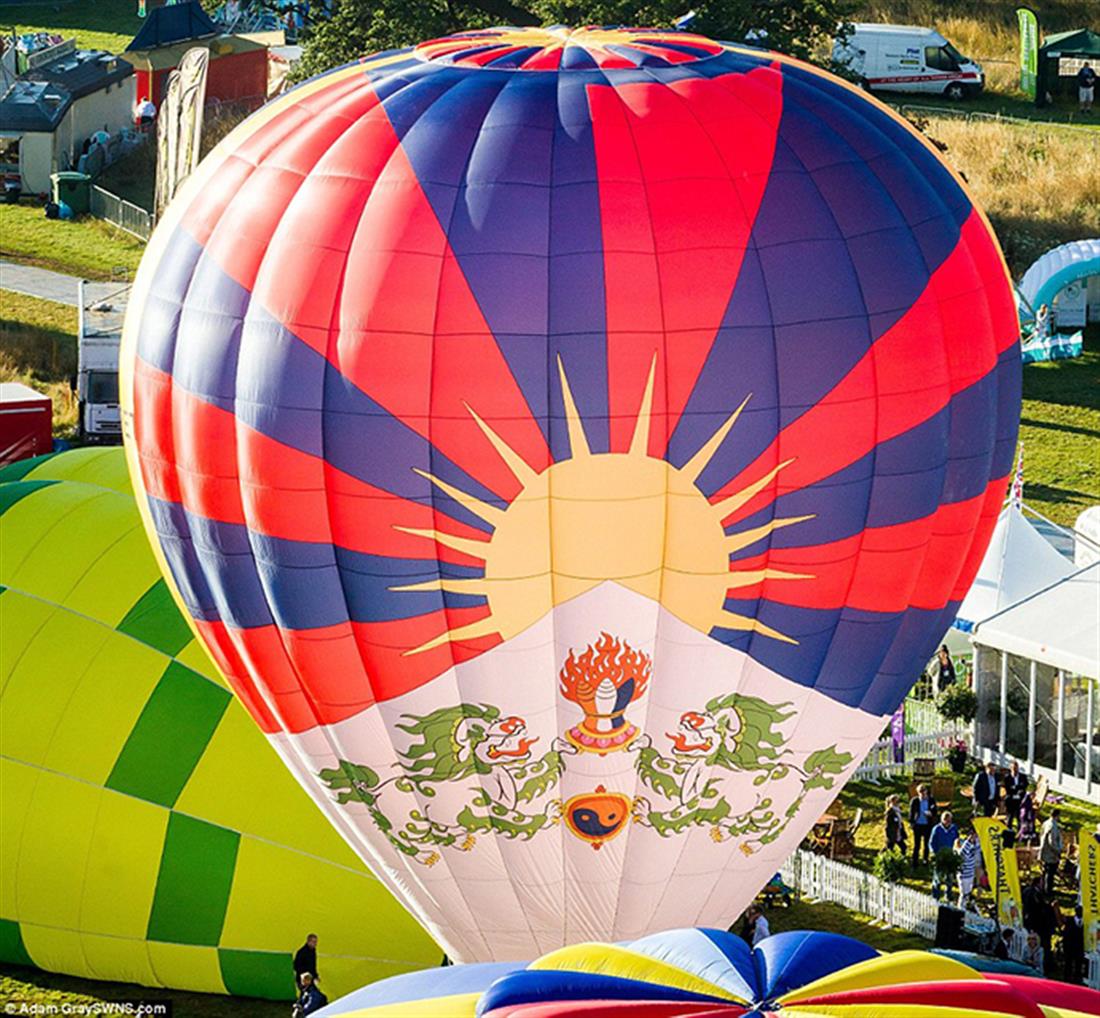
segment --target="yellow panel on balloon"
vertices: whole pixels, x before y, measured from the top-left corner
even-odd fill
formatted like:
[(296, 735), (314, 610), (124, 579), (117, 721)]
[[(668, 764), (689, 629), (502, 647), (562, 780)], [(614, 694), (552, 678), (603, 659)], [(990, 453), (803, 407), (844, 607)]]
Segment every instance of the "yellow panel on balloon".
[(156, 984), (157, 980), (144, 938), (134, 939), (83, 933), (80, 939), (81, 950), (91, 972), (93, 978), (147, 986)]
[(30, 768), (6, 759), (0, 759), (0, 788), (2, 792), (3, 820), (2, 829), (3, 835), (0, 839), (0, 918), (18, 920), (18, 897), (20, 885), (17, 865), (22, 837), (27, 821), (27, 815), (37, 777), (37, 773)]
[(65, 601), (66, 606), (77, 612), (90, 615), (112, 626), (117, 626), (140, 598), (159, 578), (159, 572), (155, 563), (146, 552), (147, 539), (139, 523), (140, 517), (132, 503), (111, 492), (110, 498), (121, 503), (133, 520), (133, 528), (119, 537), (104, 554), (114, 561), (125, 561), (131, 565), (127, 570), (107, 572), (96, 565), (78, 582)]
[(81, 947), (81, 935), (73, 930), (21, 921), (20, 932), (27, 952), (37, 966), (48, 971), (56, 971), (79, 977), (94, 978), (94, 973), (84, 957)]
[[(238, 702), (234, 701), (228, 707), (175, 805), (178, 811), (199, 816), (211, 823), (283, 843), (300, 842), (302, 830), (309, 829), (315, 853), (353, 867), (365, 875), (365, 868), (328, 822), (323, 824), (318, 810), (309, 798), (301, 793), (298, 784), (273, 751), (269, 749), (263, 736)], [(226, 789), (241, 788), (242, 794), (226, 795)], [(248, 794), (246, 789), (264, 789), (264, 795)]]
[(149, 922), (169, 813), (163, 808), (123, 794), (104, 789), (92, 839), (83, 895), (82, 928), (90, 932), (144, 940)]
[[(27, 816), (18, 858), (17, 920), (70, 930), (81, 928), (80, 905), (85, 883), (83, 866), (73, 866), (73, 860), (87, 860), (102, 792), (99, 788), (45, 771), (39, 771)], [(74, 968), (39, 961), (42, 966), (79, 974)], [(58, 817), (64, 817), (64, 826), (58, 826)]]
[(227, 992), (221, 974), (217, 948), (148, 941), (146, 944), (153, 969), (159, 984), (185, 990), (223, 994)]
[[(324, 958), (326, 951), (373, 960), (382, 954), (393, 962), (393, 973), (423, 968), (427, 935), (411, 922), (402, 907), (366, 872), (334, 867), (318, 867), (311, 856), (247, 837), (240, 842), (234, 881), (220, 943), (220, 947), (294, 952), (308, 931), (319, 935), (319, 964), (329, 998), (351, 991), (357, 983), (342, 984), (335, 971), (329, 972)], [(268, 913), (261, 918), (254, 907), (255, 900), (271, 893), (271, 887), (300, 887), (304, 892), (296, 897), (295, 907), (277, 916)], [(385, 931), (385, 951), (379, 951), (379, 931)]]
[(779, 998), (779, 1002), (788, 1006), (796, 1005), (801, 1001), (827, 994), (890, 985), (897, 983), (917, 983), (973, 979), (973, 970), (957, 961), (928, 952), (906, 950), (878, 956), (829, 974)]
[(207, 678), (228, 689), (225, 679), (213, 663), (205, 650), (197, 640), (194, 639), (175, 655), (176, 660)]

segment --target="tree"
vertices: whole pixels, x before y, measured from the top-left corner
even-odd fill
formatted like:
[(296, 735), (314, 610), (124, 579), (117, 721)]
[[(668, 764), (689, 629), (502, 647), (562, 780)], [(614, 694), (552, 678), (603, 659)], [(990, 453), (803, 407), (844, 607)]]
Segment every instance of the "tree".
[[(504, 24), (521, 25), (554, 24), (625, 24), (668, 28), (692, 6), (690, 0), (337, 0), (332, 19), (315, 23), (305, 31), (305, 53), (294, 75), (299, 81), (373, 52), (413, 45), (421, 41), (464, 30)], [(697, 15), (690, 29), (720, 40), (740, 41), (756, 39), (760, 45), (806, 59), (819, 54), (830, 37), (845, 34), (858, 0), (701, 0), (693, 5)]]

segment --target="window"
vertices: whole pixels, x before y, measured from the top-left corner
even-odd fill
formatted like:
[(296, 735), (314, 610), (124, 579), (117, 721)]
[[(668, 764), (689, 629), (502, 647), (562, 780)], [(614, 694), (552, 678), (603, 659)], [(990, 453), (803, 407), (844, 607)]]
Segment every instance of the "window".
[(955, 60), (947, 51), (949, 47), (931, 47), (925, 47), (925, 63), (927, 68), (949, 72), (956, 72), (959, 68)]
[(117, 404), (119, 400), (119, 381), (117, 372), (103, 371), (90, 371), (88, 385), (88, 402), (92, 404)]
[(954, 61), (957, 66), (971, 62), (968, 58), (964, 56), (950, 43), (946, 43), (942, 50)]

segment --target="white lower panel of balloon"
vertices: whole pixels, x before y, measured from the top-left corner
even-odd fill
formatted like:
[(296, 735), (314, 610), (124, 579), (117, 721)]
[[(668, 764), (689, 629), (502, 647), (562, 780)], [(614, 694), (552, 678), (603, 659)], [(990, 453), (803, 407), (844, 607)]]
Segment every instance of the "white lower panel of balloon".
[(404, 901), (456, 961), (528, 959), (570, 942), (631, 939), (656, 930), (695, 925), (728, 926), (779, 868), (835, 796), (884, 726), (885, 718), (854, 709), (778, 675), (747, 656), (690, 627), (649, 599), (610, 582), (563, 604), (523, 633), (421, 687), (338, 724), (275, 739), (278, 749), (361, 857)]

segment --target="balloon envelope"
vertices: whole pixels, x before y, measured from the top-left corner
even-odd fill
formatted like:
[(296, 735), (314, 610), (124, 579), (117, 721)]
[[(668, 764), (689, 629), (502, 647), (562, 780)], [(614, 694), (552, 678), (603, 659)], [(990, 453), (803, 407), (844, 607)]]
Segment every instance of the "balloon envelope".
[(228, 689), (174, 605), (149, 548), (129, 487), (122, 449), (73, 451), (0, 469), (0, 779), (3, 789), (3, 822), (0, 826), (0, 960), (85, 977), (151, 986), (287, 999), (293, 995), (291, 956), (309, 931), (319, 933), (321, 982), (334, 997), (366, 982), (439, 962), (442, 953), (352, 853), (295, 782)]
[(148, 524), (186, 612), (244, 702), (348, 839), (459, 960), (522, 958), (589, 937), (628, 938), (674, 925), (727, 924), (780, 865), (861, 758), (948, 626), (978, 565), (1005, 491), (1017, 429), (1020, 377), (1014, 304), (1000, 250), (985, 220), (932, 147), (881, 104), (823, 72), (788, 59), (680, 33), (593, 29), (477, 32), (367, 59), (307, 83), (260, 111), (216, 149), (158, 227), (137, 279), (126, 327), (125, 429)]
[(971, 1018), (975, 1015), (1064, 1018), (1100, 1013), (1100, 992), (1043, 979), (983, 973), (950, 959), (916, 949), (882, 954), (854, 939), (826, 932), (790, 931), (773, 935), (751, 949), (735, 934), (709, 929), (679, 929), (660, 933), (626, 944), (587, 943), (559, 950), (525, 965), (485, 963), (406, 975), (375, 984), (334, 1003), (324, 1014), (360, 1018), (429, 1014), (454, 1018), (569, 1018), (574, 1015), (604, 1018), (727, 1018), (776, 1012), (792, 1018), (833, 1015), (868, 1018)]

